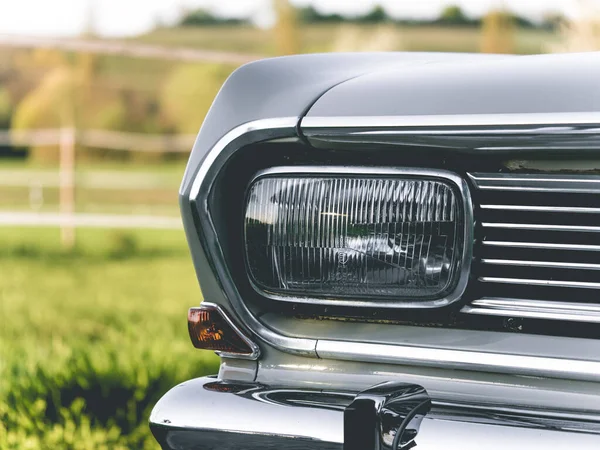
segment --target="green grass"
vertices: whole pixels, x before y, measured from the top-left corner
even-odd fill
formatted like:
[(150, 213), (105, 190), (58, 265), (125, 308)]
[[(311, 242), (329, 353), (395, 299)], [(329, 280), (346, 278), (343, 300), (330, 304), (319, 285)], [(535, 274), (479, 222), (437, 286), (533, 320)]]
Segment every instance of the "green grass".
[(65, 252), (60, 248), (58, 229), (0, 229), (0, 412), (0, 449), (119, 449), (158, 448), (149, 432), (147, 420), (152, 406), (164, 392), (182, 380), (218, 371), (218, 359), (211, 353), (194, 350), (189, 341), (185, 319), (187, 308), (200, 302), (200, 294), (182, 232), (148, 231), (125, 232), (119, 231), (79, 230), (76, 250)]

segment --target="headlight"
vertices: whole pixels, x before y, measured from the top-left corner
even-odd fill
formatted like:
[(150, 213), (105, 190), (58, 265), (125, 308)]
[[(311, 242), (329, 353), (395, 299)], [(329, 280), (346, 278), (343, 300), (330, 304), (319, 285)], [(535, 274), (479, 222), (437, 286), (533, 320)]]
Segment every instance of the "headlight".
[(445, 299), (456, 290), (463, 273), (468, 235), (466, 228), (466, 208), (462, 180), (445, 172), (338, 168), (317, 169), (309, 168), (282, 168), (261, 172), (248, 188), (245, 218), (245, 237), (247, 268), (254, 287), (266, 296), (297, 301), (308, 298), (340, 300), (345, 305), (344, 299), (377, 300), (401, 306)]

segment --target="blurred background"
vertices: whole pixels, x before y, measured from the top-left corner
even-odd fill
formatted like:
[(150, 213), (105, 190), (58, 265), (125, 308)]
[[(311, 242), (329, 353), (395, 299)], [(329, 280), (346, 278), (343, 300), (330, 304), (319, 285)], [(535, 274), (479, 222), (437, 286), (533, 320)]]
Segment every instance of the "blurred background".
[(264, 57), (312, 52), (363, 51), (433, 51), (531, 54), (600, 50), (600, 2), (592, 0), (420, 0), (352, 0), (173, 0), (23, 0), (0, 2), (0, 449), (157, 449), (146, 424), (151, 407), (167, 389), (186, 379), (218, 371), (217, 357), (193, 349), (186, 333), (186, 310), (201, 300), (178, 216), (177, 190), (193, 140), (213, 99), (224, 80), (239, 65)]

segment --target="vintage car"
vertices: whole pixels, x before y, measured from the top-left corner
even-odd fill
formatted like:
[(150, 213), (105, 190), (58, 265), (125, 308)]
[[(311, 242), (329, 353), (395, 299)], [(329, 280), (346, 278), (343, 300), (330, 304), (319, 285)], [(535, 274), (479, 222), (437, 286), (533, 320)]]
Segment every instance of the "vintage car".
[(221, 89), (198, 135), (180, 190), (182, 218), (204, 301), (188, 313), (188, 328), (194, 347), (216, 351), (222, 357), (218, 375), (189, 380), (172, 389), (156, 404), (150, 419), (151, 430), (163, 449), (359, 449), (526, 449), (600, 449), (600, 113), (600, 53), (524, 56), (449, 54), (364, 53), (292, 56), (255, 62), (236, 70)]

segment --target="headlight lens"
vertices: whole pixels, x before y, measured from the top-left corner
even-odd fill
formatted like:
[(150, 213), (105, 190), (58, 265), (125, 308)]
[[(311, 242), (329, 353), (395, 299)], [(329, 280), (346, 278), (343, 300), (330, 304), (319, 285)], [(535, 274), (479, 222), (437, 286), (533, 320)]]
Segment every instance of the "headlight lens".
[(267, 296), (292, 297), (384, 299), (391, 301), (440, 299), (456, 286), (463, 258), (465, 217), (462, 196), (457, 187), (447, 179), (401, 174), (381, 176), (338, 174), (280, 174), (267, 172), (256, 178), (248, 190), (245, 220), (245, 241), (248, 272), (255, 288)]

